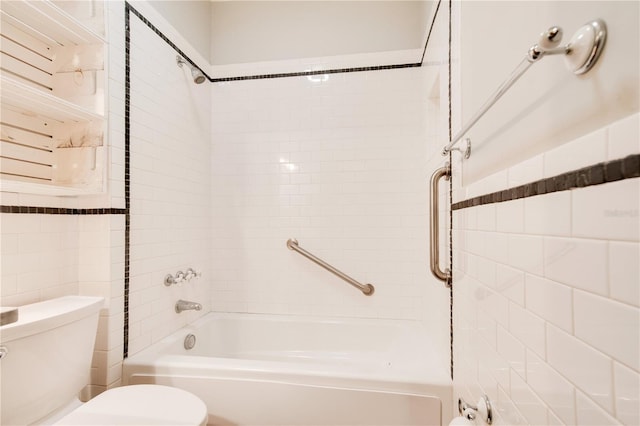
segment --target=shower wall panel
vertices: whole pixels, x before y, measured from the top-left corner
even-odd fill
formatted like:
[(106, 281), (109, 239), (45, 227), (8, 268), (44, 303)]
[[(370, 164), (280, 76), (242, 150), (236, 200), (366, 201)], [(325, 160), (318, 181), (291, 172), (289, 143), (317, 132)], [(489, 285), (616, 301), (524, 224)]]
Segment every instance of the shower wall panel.
[[(370, 71), (215, 83), (213, 94), (213, 246), (212, 266), (214, 273), (212, 308), (218, 311), (423, 320), (438, 311), (440, 317), (433, 326), (447, 333), (446, 312), (448, 301), (441, 286), (428, 273), (428, 178), (434, 166), (429, 164), (436, 145), (440, 104), (429, 97), (432, 87), (439, 93), (438, 78), (442, 66)], [(368, 297), (285, 246), (288, 238), (296, 238), (302, 247), (358, 280), (375, 286), (375, 295)], [(259, 66), (252, 72), (244, 67), (245, 75), (261, 74)]]
[[(587, 75), (577, 77), (569, 73), (557, 56), (535, 64), (468, 134), (474, 147), (468, 160), (453, 152), (454, 394), (474, 404), (483, 393), (491, 399), (498, 424), (638, 424), (640, 385), (640, 293), (639, 199), (640, 189), (640, 142), (638, 48), (638, 3), (625, 2), (456, 2), (453, 23), (453, 108), (455, 133), (517, 64), (538, 33), (552, 25), (563, 26), (566, 41), (587, 19), (604, 18), (611, 33), (600, 61)], [(510, 36), (499, 41), (477, 27), (486, 27), (486, 16), (501, 18)], [(496, 47), (480, 52), (476, 47), (485, 43)], [(558, 115), (558, 105), (566, 116)]]
[[(133, 354), (206, 313), (210, 306), (210, 286), (214, 279), (210, 267), (210, 198), (210, 86), (206, 84), (195, 85), (187, 69), (176, 65), (176, 51), (135, 15), (130, 13), (130, 153), (131, 159), (130, 182), (130, 243), (128, 347), (129, 354)], [(168, 287), (164, 285), (165, 275), (185, 271), (189, 268), (202, 272), (202, 276)], [(174, 305), (181, 298), (202, 304), (202, 311), (175, 312)]]
[[(454, 337), (455, 395), (475, 402), (482, 393), (489, 395), (498, 417), (497, 424), (638, 424), (640, 385), (640, 294), (637, 289), (640, 278), (640, 237), (638, 209), (640, 205), (640, 177), (454, 210)], [(580, 168), (577, 180), (595, 179), (600, 168), (610, 178), (620, 162), (622, 173), (640, 174), (638, 159), (640, 152), (640, 117), (637, 114), (486, 178), (461, 190), (466, 200), (535, 182)], [(557, 185), (572, 185), (570, 174), (554, 180)], [(535, 184), (524, 190), (548, 191)], [(608, 162), (609, 166), (591, 166)]]

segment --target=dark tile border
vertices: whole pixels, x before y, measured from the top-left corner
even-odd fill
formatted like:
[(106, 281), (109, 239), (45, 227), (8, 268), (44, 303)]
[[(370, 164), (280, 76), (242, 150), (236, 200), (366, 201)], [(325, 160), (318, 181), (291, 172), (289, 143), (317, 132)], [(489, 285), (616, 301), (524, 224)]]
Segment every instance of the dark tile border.
[(131, 143), (130, 132), (131, 125), (130, 116), (130, 97), (131, 95), (130, 84), (130, 10), (133, 10), (125, 0), (125, 108), (125, 177), (125, 205), (126, 209), (125, 220), (124, 275), (123, 307), (124, 311), (123, 336), (123, 358), (128, 358), (129, 338), (129, 313), (130, 279), (130, 229), (131, 218), (130, 214), (131, 200), (131, 177), (130, 172), (131, 156), (130, 147)]
[[(438, 14), (442, 0), (439, 0), (437, 4), (435, 12), (429, 30), (421, 58), (420, 64), (421, 63), (423, 65), (426, 52), (429, 42)], [(451, 43), (449, 43), (449, 53), (451, 48)], [(449, 16), (449, 21), (451, 21), (451, 19)]]
[(451, 210), (458, 210), (488, 204), (508, 201), (556, 192), (603, 184), (626, 179), (640, 177), (640, 154), (634, 154), (621, 159), (604, 162), (526, 184), (461, 201), (452, 205)]
[(0, 208), (0, 213), (19, 214), (31, 214), (54, 215), (119, 215), (126, 214), (126, 209), (112, 208), (92, 208), (88, 209), (68, 208), (41, 207), (27, 206), (16, 206), (2, 205)]
[(336, 69), (319, 70), (285, 73), (280, 73), (257, 75), (219, 78), (208, 79), (211, 83), (238, 81), (262, 79), (268, 79), (294, 77), (321, 75), (329, 74), (346, 73), (387, 70), (422, 67), (422, 62), (416, 63), (373, 66)]
[[(449, 0), (448, 9), (448, 57), (447, 61), (448, 73), (448, 95), (448, 132), (449, 140), (451, 140), (453, 131), (452, 120), (452, 0)], [(449, 298), (450, 304), (449, 321), (450, 343), (450, 377), (453, 382), (454, 378), (454, 305), (453, 282), (451, 281), (449, 285)], [(448, 232), (449, 244), (449, 271), (453, 271), (453, 211), (449, 208), (449, 228)], [(452, 205), (453, 184), (453, 180), (449, 178), (449, 205)], [(452, 164), (452, 154), (450, 150), (449, 155), (449, 164)], [(439, 9), (440, 3), (437, 4)]]

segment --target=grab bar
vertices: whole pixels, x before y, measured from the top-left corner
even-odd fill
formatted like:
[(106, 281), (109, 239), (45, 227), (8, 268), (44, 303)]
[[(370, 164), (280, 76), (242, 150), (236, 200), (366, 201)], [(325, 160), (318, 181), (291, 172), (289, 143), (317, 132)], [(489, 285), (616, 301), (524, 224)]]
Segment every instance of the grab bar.
[(440, 267), (439, 262), (439, 192), (438, 185), (441, 178), (450, 179), (451, 173), (450, 164), (447, 162), (444, 167), (437, 169), (433, 174), (430, 181), (431, 190), (430, 195), (430, 265), (431, 271), (436, 278), (444, 282), (447, 287), (451, 287), (451, 273), (448, 268), (443, 271)]
[(352, 278), (303, 249), (298, 245), (298, 241), (295, 239), (288, 239), (287, 244), (286, 244), (289, 249), (297, 252), (347, 282), (361, 291), (364, 295), (369, 296), (373, 294), (375, 289), (373, 285), (369, 284), (362, 284)]
[[(525, 57), (512, 73), (506, 81), (502, 83), (496, 91), (483, 105), (480, 109), (460, 131), (452, 138), (451, 142), (443, 148), (442, 155), (447, 155), (453, 147), (512, 86), (533, 64), (548, 55), (564, 54), (568, 69), (578, 76), (589, 71), (597, 61), (604, 47), (606, 36), (606, 26), (603, 20), (596, 19), (580, 27), (567, 45), (558, 47), (562, 38), (562, 29), (556, 26), (552, 27), (541, 35), (539, 42), (531, 47)], [(471, 149), (469, 139), (467, 139), (467, 146), (464, 152), (465, 158), (469, 158)]]

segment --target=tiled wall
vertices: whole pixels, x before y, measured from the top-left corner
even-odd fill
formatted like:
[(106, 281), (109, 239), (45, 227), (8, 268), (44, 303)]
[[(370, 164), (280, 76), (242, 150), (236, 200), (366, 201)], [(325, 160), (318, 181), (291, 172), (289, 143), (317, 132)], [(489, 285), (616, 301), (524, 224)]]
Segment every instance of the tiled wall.
[[(434, 314), (430, 324), (442, 334), (448, 334), (447, 318), (448, 292), (431, 277), (425, 262), (428, 257), (428, 179), (435, 166), (428, 163), (436, 146), (437, 119), (426, 125), (426, 117), (435, 117), (440, 110), (439, 66), (272, 79), (214, 83), (212, 119), (213, 133), (213, 246), (212, 266), (214, 275), (212, 305), (216, 311), (424, 320)], [(285, 246), (288, 238), (296, 238), (302, 247), (358, 280), (376, 286), (375, 295), (368, 297)], [(428, 97), (434, 90), (438, 95), (433, 100)], [(442, 341), (442, 350), (448, 348), (448, 342)]]
[[(92, 384), (87, 397), (119, 383), (123, 349), (124, 233), (124, 214), (99, 214), (91, 210), (86, 214), (2, 213), (0, 217), (1, 260), (0, 281), (2, 306), (19, 306), (61, 296), (79, 294), (106, 297), (105, 305), (101, 312), (92, 369)], [(109, 181), (105, 194), (77, 197), (56, 197), (31, 194), (1, 193), (1, 205), (8, 206), (56, 207), (71, 209), (120, 209), (124, 207), (124, 40), (122, 36), (124, 29), (124, 5), (120, 2), (105, 2), (110, 36), (107, 49), (109, 108), (107, 136), (108, 140)]]
[[(211, 256), (210, 173), (210, 102), (211, 86), (207, 83), (195, 85), (187, 68), (179, 68), (176, 63), (176, 52), (160, 37), (136, 16), (130, 15), (130, 37), (131, 41), (130, 102), (131, 206), (129, 322), (129, 354), (133, 354), (207, 312), (210, 308), (210, 288), (213, 278), (209, 264)], [(190, 267), (202, 272), (202, 277), (183, 284), (167, 287), (163, 284), (165, 276)], [(190, 311), (177, 314), (174, 310), (174, 305), (180, 298), (200, 303), (204, 306), (201, 312)]]
[[(639, 340), (640, 336), (640, 233), (639, 229), (640, 177), (615, 182), (454, 210), (454, 313), (455, 395), (474, 403), (483, 392), (489, 396), (498, 414), (497, 424), (622, 424), (635, 425), (639, 424), (640, 366)], [(634, 115), (460, 189), (454, 194), (457, 201), (510, 188), (584, 167), (640, 153), (639, 117)]]

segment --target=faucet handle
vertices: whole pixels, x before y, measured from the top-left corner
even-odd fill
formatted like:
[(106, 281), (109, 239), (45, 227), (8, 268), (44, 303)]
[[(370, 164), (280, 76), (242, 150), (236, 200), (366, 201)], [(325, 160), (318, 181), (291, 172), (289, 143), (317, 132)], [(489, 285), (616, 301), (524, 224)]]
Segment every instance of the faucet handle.
[(185, 276), (184, 272), (180, 271), (178, 271), (174, 276), (170, 274), (166, 274), (164, 281), (165, 286), (170, 286), (175, 284), (179, 284), (185, 280)]
[(202, 276), (202, 272), (194, 270), (193, 268), (188, 268), (186, 272), (185, 279), (185, 280), (189, 281), (193, 278), (198, 278)]

